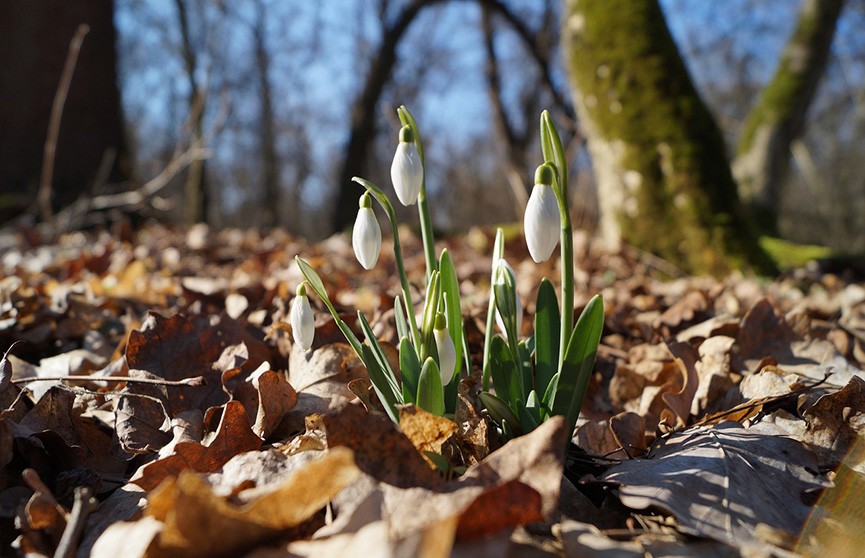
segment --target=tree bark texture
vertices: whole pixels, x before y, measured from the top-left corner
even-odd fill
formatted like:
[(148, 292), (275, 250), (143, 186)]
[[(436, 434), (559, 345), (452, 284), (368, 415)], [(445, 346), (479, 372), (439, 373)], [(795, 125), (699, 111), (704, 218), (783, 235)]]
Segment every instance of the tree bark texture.
[(120, 182), (129, 177), (130, 167), (124, 139), (120, 98), (116, 69), (116, 33), (113, 22), (113, 0), (95, 0), (84, 2), (70, 2), (63, 0), (6, 0), (0, 4), (0, 146), (0, 222), (18, 215), (35, 201), (43, 160), (43, 149), (46, 139), (51, 109), (72, 36), (79, 24), (85, 23), (91, 27), (82, 44), (63, 109), (56, 148), (52, 180), (54, 209), (70, 204), (90, 188), (104, 158), (114, 159), (106, 179), (111, 182)]
[(738, 267), (749, 267), (765, 273), (775, 268), (758, 243), (744, 215), (727, 158), (723, 139), (715, 121), (695, 89), (656, 0), (567, 0), (563, 20), (563, 47), (577, 110), (592, 159), (597, 183), (602, 235), (610, 242), (625, 241), (668, 260), (689, 273), (723, 274)]
[(789, 166), (791, 145), (802, 134), (808, 109), (815, 95), (821, 77), (825, 71), (834, 34), (845, 0), (805, 0), (802, 5), (795, 29), (785, 48), (773, 77), (761, 92), (758, 100), (746, 119), (737, 148), (737, 156), (733, 167), (741, 195), (760, 228), (770, 234), (777, 234), (778, 211)]

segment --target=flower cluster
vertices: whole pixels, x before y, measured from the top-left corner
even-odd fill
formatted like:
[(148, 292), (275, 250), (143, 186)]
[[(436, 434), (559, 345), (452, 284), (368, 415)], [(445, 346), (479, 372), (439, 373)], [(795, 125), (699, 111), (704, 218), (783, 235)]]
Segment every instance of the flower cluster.
[[(573, 247), (565, 184), (567, 169), (562, 144), (547, 112), (541, 117), (541, 144), (545, 162), (535, 172), (535, 183), (524, 217), (525, 238), (533, 261), (547, 261), (559, 244), (561, 252), (561, 309), (553, 284), (544, 278), (538, 291), (533, 337), (521, 338), (523, 307), (516, 290), (516, 274), (504, 258), (503, 232), (499, 228), (493, 250), (490, 297), (485, 338), (480, 399), (506, 438), (529, 431), (553, 415), (564, 415), (573, 430), (588, 383), (603, 324), (603, 303), (598, 295), (589, 302), (575, 324), (572, 320), (573, 296)], [(311, 345), (314, 327), (306, 290), (307, 286), (321, 299), (359, 358), (364, 362), (377, 395), (389, 416), (398, 423), (397, 405), (411, 402), (434, 414), (451, 416), (455, 408), (458, 381), (463, 369), (472, 372), (462, 322), (459, 287), (454, 266), (446, 250), (436, 257), (425, 189), (423, 147), (414, 118), (403, 106), (398, 111), (402, 126), (390, 173), (395, 194), (403, 206), (418, 205), (427, 269), (423, 308), (419, 322), (404, 265), (394, 209), (386, 192), (363, 178), (352, 179), (364, 187), (351, 241), (357, 259), (366, 270), (375, 267), (381, 250), (382, 234), (371, 203), (374, 199), (385, 212), (392, 229), (393, 250), (403, 294), (394, 301), (396, 327), (399, 339), (399, 374), (395, 371), (362, 312), (356, 313), (364, 339), (363, 343), (339, 315), (316, 271), (302, 257), (295, 258), (306, 281), (299, 286), (290, 313), (295, 342), (307, 351)], [(494, 333), (496, 323), (502, 335)]]

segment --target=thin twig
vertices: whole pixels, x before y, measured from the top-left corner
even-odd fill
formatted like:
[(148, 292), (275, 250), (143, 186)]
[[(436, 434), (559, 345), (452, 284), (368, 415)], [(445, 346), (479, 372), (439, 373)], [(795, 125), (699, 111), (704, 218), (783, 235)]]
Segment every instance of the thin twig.
[(11, 382), (16, 384), (43, 381), (109, 381), (127, 383), (150, 384), (168, 386), (193, 386), (193, 387), (206, 385), (206, 379), (202, 376), (198, 376), (175, 381), (166, 380), (155, 378), (137, 378), (110, 376), (103, 377), (88, 375), (65, 375), (67, 376), (43, 377), (34, 376), (14, 379)]
[(65, 528), (54, 554), (54, 558), (71, 558), (75, 554), (79, 540), (83, 532), (88, 516), (96, 507), (96, 501), (92, 496), (92, 490), (88, 487), (79, 486), (75, 488), (73, 505)]
[(83, 40), (90, 28), (87, 24), (80, 24), (76, 30), (71, 41), (51, 110), (47, 135), (44, 147), (43, 161), (38, 198), (42, 221), (49, 222), (52, 218), (52, 185), (55, 155), (62, 114)]

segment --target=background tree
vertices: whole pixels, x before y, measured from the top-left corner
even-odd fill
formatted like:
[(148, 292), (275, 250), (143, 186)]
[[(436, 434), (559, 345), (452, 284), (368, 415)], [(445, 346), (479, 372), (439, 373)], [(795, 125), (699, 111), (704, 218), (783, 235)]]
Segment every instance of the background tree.
[(656, 0), (622, 1), (570, 0), (567, 4), (564, 39), (569, 71), (575, 88), (575, 100), (588, 141), (598, 185), (602, 232), (609, 240), (623, 239), (681, 265), (686, 271), (718, 273), (746, 264), (765, 271), (772, 267), (756, 240), (740, 204), (719, 128), (693, 85)]
[(130, 170), (122, 126), (120, 96), (117, 81), (113, 0), (85, 2), (7, 0), (0, 5), (0, 111), (0, 222), (18, 214), (34, 202), (43, 162), (43, 153), (53, 101), (72, 37), (80, 23), (87, 24), (90, 28), (82, 44), (63, 109), (57, 141), (52, 179), (54, 209), (67, 205), (94, 186), (100, 168), (104, 168), (103, 179), (116, 183), (125, 180)]
[(739, 191), (761, 229), (770, 234), (778, 235), (778, 216), (789, 165), (791, 147), (803, 132), (807, 115), (828, 62), (830, 48), (845, 0), (805, 0), (801, 8), (796, 27), (779, 61), (773, 78), (763, 89), (757, 102), (748, 115), (737, 146), (737, 156), (733, 168), (740, 187)]

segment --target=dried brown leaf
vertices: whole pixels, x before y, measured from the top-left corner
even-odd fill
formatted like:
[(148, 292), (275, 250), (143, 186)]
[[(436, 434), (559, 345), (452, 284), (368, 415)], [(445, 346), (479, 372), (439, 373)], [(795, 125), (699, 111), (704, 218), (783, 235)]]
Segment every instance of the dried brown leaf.
[(260, 449), (261, 439), (251, 431), (248, 419), (243, 407), (239, 402), (233, 401), (225, 404), (218, 431), (212, 442), (207, 446), (197, 443), (183, 442), (176, 444), (174, 454), (148, 464), (141, 468), (130, 481), (148, 491), (153, 489), (167, 477), (175, 476), (186, 470), (201, 472), (213, 472), (239, 453)]
[(699, 427), (663, 438), (653, 447), (646, 458), (624, 461), (610, 468), (602, 480), (619, 483), (618, 494), (623, 504), (636, 509), (645, 509), (654, 505), (675, 515), (681, 531), (737, 545), (756, 540), (757, 524), (764, 523), (775, 529), (798, 534), (811, 508), (802, 501), (803, 492), (828, 486), (828, 481), (816, 475), (817, 465), (815, 457), (804, 445), (781, 435), (784, 431), (770, 425), (761, 425), (760, 429), (745, 429), (736, 423), (727, 422), (712, 428)]
[[(449, 441), (457, 430), (457, 426), (453, 421), (429, 413), (413, 405), (400, 406), (400, 429), (411, 442), (421, 455), (427, 452), (442, 454), (442, 446)], [(431, 461), (427, 460), (429, 464), (433, 465)]]
[(272, 537), (278, 532), (299, 526), (323, 508), (332, 497), (356, 479), (359, 473), (353, 462), (351, 451), (341, 448), (332, 451), (293, 474), (282, 483), (263, 492), (257, 493), (243, 505), (237, 505), (216, 495), (200, 475), (185, 470), (178, 478), (168, 480), (150, 495), (148, 515), (164, 523), (165, 528), (159, 532), (146, 556), (182, 556), (186, 557), (222, 555), (241, 552), (255, 543)]

